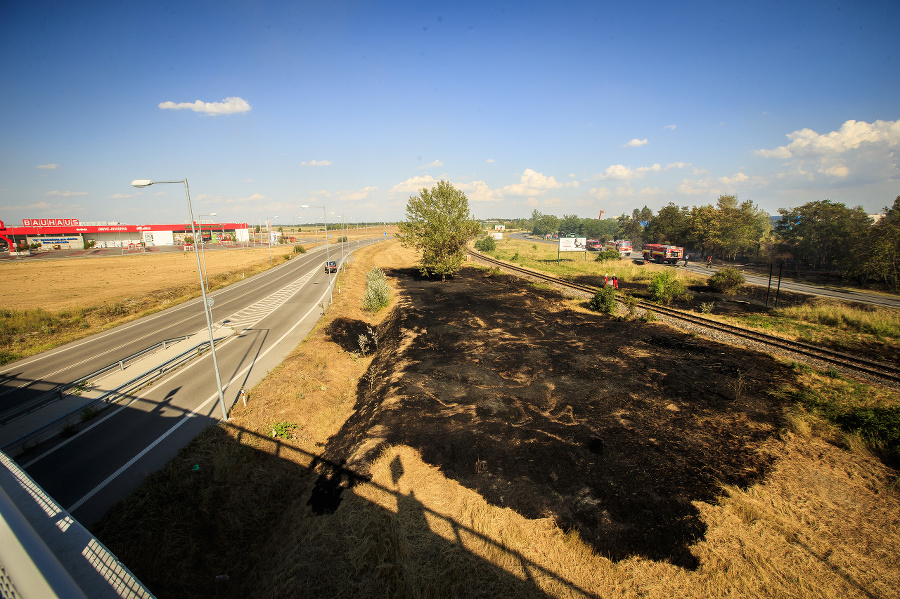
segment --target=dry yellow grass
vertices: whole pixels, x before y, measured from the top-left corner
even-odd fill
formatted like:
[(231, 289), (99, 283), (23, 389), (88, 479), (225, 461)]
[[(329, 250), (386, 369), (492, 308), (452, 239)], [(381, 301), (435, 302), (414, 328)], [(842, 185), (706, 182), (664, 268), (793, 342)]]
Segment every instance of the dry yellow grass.
[[(19, 300), (18, 307), (39, 307), (51, 312), (109, 304), (156, 293), (167, 288), (194, 287), (199, 295), (199, 278), (196, 258), (192, 252), (173, 252), (96, 258), (6, 262), (0, 266), (0, 287), (12, 291)], [(269, 264), (269, 249), (250, 249), (205, 251), (207, 269), (211, 286), (215, 279), (231, 273), (246, 271), (248, 276)], [(273, 263), (277, 265), (291, 248), (273, 247)]]
[[(110, 512), (97, 533), (156, 593), (217, 596), (294, 597), (700, 597), (900, 597), (900, 508), (895, 473), (865, 453), (844, 450), (816, 435), (805, 419), (794, 417), (797, 426), (768, 441), (764, 449), (774, 464), (765, 480), (746, 489), (727, 488), (715, 503), (695, 502), (708, 528), (704, 537), (690, 548), (700, 565), (694, 571), (640, 557), (613, 562), (598, 554), (574, 533), (558, 529), (551, 519), (526, 519), (512, 510), (491, 505), (477, 493), (446, 477), (409, 446), (388, 446), (370, 468), (371, 480), (345, 484), (340, 508), (327, 515), (313, 515), (305, 500), (330, 469), (305, 470), (352, 414), (361, 380), (364, 385), (370, 359), (338, 347), (329, 335), (354, 322), (374, 324), (391, 310), (372, 316), (359, 306), (365, 272), (371, 267), (411, 266), (415, 256), (392, 242), (359, 251), (340, 281), (343, 291), (314, 332), (250, 394), (248, 408), (235, 408), (230, 423), (186, 450), (154, 482)], [(198, 501), (180, 502), (191, 463), (198, 463), (213, 483), (196, 488)], [(283, 421), (299, 424), (292, 440), (271, 439), (273, 424)], [(218, 538), (239, 538), (249, 544), (230, 549), (210, 543), (211, 531), (225, 522)], [(229, 570), (233, 575), (228, 587), (214, 585), (213, 576)], [(159, 541), (167, 539), (167, 552), (156, 550)], [(277, 469), (285, 462), (298, 465), (294, 470)], [(266, 519), (258, 511), (264, 508), (277, 514)], [(269, 458), (265, 469), (257, 461)]]

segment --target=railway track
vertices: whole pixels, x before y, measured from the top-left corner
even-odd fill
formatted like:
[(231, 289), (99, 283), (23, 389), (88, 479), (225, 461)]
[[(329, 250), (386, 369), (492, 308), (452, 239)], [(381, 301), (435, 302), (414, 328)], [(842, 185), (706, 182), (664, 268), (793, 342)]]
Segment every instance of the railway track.
[[(816, 360), (851, 371), (863, 374), (872, 379), (889, 383), (892, 387), (900, 383), (900, 368), (894, 365), (877, 362), (861, 358), (845, 353), (798, 341), (791, 340), (705, 318), (694, 314), (641, 300), (637, 302), (637, 307), (666, 317), (673, 320), (751, 341), (766, 347)], [(492, 258), (469, 249), (469, 254), (478, 260), (514, 273), (526, 276), (593, 295), (598, 288), (568, 281), (543, 273), (527, 269)]]

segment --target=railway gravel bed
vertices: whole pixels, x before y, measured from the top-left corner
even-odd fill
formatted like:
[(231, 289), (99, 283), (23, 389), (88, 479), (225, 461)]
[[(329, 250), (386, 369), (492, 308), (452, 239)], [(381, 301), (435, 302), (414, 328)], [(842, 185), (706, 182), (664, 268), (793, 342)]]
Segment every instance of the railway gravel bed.
[[(693, 320), (676, 316), (680, 311), (662, 306), (653, 306), (646, 302), (641, 302), (634, 309), (634, 315), (641, 318), (650, 310), (656, 319), (690, 334), (701, 335), (712, 340), (769, 354), (788, 361), (801, 362), (821, 371), (835, 370), (846, 376), (871, 384), (900, 389), (900, 371), (894, 366), (863, 361), (863, 368), (872, 368), (873, 372), (860, 371), (860, 366), (854, 367), (849, 365), (831, 350), (809, 346), (811, 350), (835, 355), (830, 358), (818, 358), (800, 350), (794, 350), (762, 340), (755, 340), (739, 334), (733, 334)], [(573, 297), (587, 300), (593, 296), (595, 289), (506, 263), (475, 252), (469, 253), (476, 261), (501, 269), (506, 272), (544, 284), (550, 284)], [(617, 316), (629, 315), (624, 303), (619, 298)], [(879, 375), (879, 370), (886, 374)]]

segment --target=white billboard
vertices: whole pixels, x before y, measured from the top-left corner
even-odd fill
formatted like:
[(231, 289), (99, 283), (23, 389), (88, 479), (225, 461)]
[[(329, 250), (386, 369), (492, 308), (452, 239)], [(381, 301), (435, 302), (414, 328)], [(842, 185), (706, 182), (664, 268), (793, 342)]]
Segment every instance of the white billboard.
[(582, 252), (586, 251), (586, 238), (578, 237), (580, 238), (559, 238), (559, 252), (576, 251)]

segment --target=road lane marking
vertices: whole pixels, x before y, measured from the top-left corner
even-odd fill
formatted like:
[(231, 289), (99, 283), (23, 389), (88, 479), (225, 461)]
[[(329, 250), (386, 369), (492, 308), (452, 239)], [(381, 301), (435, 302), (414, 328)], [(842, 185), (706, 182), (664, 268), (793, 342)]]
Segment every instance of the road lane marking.
[[(249, 310), (241, 322), (243, 329), (251, 327), (272, 313), (283, 305), (307, 283), (315, 273), (315, 268), (299, 279), (235, 314), (237, 315)], [(22, 468), (27, 468), (93, 429), (136, 401), (140, 400), (171, 380), (202, 361), (202, 360), (192, 362), (184, 368), (180, 368), (167, 378), (154, 385), (139, 396), (135, 396), (128, 402), (106, 416), (69, 438), (28, 462)], [(236, 337), (230, 337), (223, 342), (219, 342), (216, 346), (218, 352)], [(225, 319), (229, 321), (228, 326), (236, 326), (231, 323), (230, 317)], [(218, 320), (217, 324), (223, 322)]]
[[(67, 509), (70, 514), (80, 507), (119, 476), (177, 429), (210, 403), (218, 399), (218, 390), (202, 404), (184, 416), (173, 426), (112, 474)], [(258, 356), (246, 367), (224, 385), (223, 390), (228, 388), (232, 384), (240, 379), (250, 371), (255, 364), (275, 348), (302, 323), (315, 310), (328, 294), (328, 285), (325, 292), (315, 304), (310, 308), (306, 314), (302, 317), (272, 345), (268, 349)]]
[[(169, 314), (164, 310), (152, 315), (142, 318), (76, 342), (72, 345), (68, 345), (19, 361), (9, 364), (17, 368), (28, 365), (41, 360), (54, 357), (62, 352), (78, 348), (88, 343), (92, 343), (109, 336), (162, 317)], [(133, 344), (136, 340), (132, 340), (74, 364), (70, 364), (66, 367), (44, 375), (39, 381), (95, 358)], [(273, 281), (267, 281), (267, 283), (273, 282), (290, 275), (282, 272), (286, 266), (291, 264), (291, 260), (259, 274), (274, 274)], [(214, 296), (221, 295), (230, 290), (237, 289), (253, 281), (254, 277), (241, 281), (209, 295)], [(198, 297), (173, 307), (174, 311), (191, 308), (196, 304), (202, 303), (202, 299)], [(232, 302), (242, 298), (254, 291), (249, 291), (224, 300), (224, 302)], [(176, 326), (196, 316), (192, 315), (172, 323), (170, 326)], [(13, 369), (0, 371), (0, 375), (5, 375), (13, 372)], [(156, 333), (152, 332), (137, 339), (143, 339)], [(310, 253), (317, 251), (313, 249)]]

